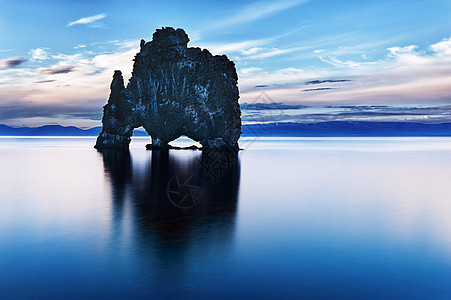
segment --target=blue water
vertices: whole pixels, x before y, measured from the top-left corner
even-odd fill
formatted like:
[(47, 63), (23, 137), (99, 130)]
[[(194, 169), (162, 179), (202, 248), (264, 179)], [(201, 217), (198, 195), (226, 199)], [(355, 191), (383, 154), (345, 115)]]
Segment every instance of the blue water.
[[(134, 138), (130, 152), (98, 152), (92, 149), (95, 138), (0, 138), (0, 299), (82, 299), (86, 298), (169, 299), (191, 298), (326, 299), (356, 298), (365, 299), (451, 299), (451, 138), (249, 138), (242, 141), (243, 152), (225, 155), (189, 150), (145, 151), (146, 138)], [(190, 145), (190, 140), (177, 140), (180, 145)]]

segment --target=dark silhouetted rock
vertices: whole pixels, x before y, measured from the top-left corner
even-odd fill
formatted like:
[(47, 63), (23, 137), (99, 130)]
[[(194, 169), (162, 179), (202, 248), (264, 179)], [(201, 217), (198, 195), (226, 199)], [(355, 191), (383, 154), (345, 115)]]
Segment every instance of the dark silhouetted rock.
[(120, 71), (115, 71), (111, 85), (111, 91), (108, 103), (104, 106), (103, 129), (97, 140), (95, 147), (99, 149), (128, 147), (133, 129), (142, 126), (152, 138), (152, 147), (167, 147), (169, 142), (183, 135), (201, 143), (203, 147), (228, 147), (239, 148), (237, 143), (241, 132), (241, 114), (238, 102), (239, 95), (235, 65), (224, 55), (213, 56), (208, 50), (197, 48), (187, 48), (189, 38), (183, 30), (168, 27), (157, 30), (153, 35), (153, 41), (146, 43), (142, 39), (140, 52), (135, 56), (132, 76), (126, 88)]

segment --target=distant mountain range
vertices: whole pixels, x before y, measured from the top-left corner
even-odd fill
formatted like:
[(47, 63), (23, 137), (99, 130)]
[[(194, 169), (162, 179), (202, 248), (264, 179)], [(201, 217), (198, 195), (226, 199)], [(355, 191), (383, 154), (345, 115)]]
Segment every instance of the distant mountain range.
[(39, 127), (22, 127), (16, 128), (4, 125), (0, 125), (0, 135), (3, 136), (94, 136), (98, 135), (102, 128), (101, 127), (97, 127), (85, 130), (72, 126), (66, 127), (59, 125), (47, 125)]
[(333, 121), (329, 122), (309, 123), (278, 123), (247, 125), (242, 127), (243, 136), (297, 136), (301, 137), (318, 136), (378, 136), (382, 137), (397, 136), (451, 136), (451, 123), (429, 124), (405, 122), (372, 122), (358, 121), (354, 122), (350, 121)]
[[(242, 136), (285, 136), (310, 137), (319, 136), (379, 136), (383, 137), (394, 136), (451, 136), (451, 123), (432, 124), (428, 124), (404, 122), (364, 122), (335, 121), (331, 122), (311, 123), (278, 123), (242, 125)], [(97, 136), (101, 131), (103, 127), (96, 127), (88, 129), (82, 129), (72, 126), (66, 127), (58, 125), (49, 125), (38, 127), (22, 127), (16, 128), (0, 124), (0, 136)], [(147, 133), (142, 129), (136, 129), (133, 134), (135, 136), (147, 136)]]

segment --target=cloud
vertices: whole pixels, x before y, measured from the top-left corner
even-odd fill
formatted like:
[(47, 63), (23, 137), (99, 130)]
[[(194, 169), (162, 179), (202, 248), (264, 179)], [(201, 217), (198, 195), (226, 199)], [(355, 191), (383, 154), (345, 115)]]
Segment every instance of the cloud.
[(258, 88), (271, 88), (284, 86), (280, 84), (263, 84), (261, 85), (256, 85), (253, 87)]
[(337, 88), (324, 87), (322, 88), (318, 88), (306, 89), (302, 90), (305, 92), (318, 91), (330, 90), (335, 89)]
[(286, 104), (279, 102), (270, 102), (268, 103), (241, 103), (240, 106), (241, 110), (274, 110), (295, 109), (303, 109), (307, 107), (307, 106), (302, 105), (298, 105)]
[(365, 110), (380, 109), (384, 109), (393, 108), (393, 107), (386, 105), (328, 105), (330, 106), (325, 106), (325, 108), (335, 108), (340, 109), (359, 110), (357, 111)]
[[(274, 38), (269, 38), (267, 39), (258, 39), (232, 43), (201, 43), (200, 47), (203, 48), (208, 49), (211, 53), (215, 54), (219, 54), (238, 51), (242, 52), (247, 50), (241, 50), (244, 49), (256, 49), (260, 46), (270, 43)], [(189, 44), (192, 46), (194, 45)]]
[[(348, 40), (351, 35), (350, 33), (342, 33), (344, 34), (332, 35), (319, 39), (311, 40), (307, 42), (302, 42), (296, 38), (290, 40), (290, 47), (269, 47), (257, 49), (247, 49), (240, 52), (239, 60), (243, 61), (255, 59), (266, 59), (278, 55), (291, 54), (286, 56), (289, 59), (295, 60), (300, 59), (304, 60), (317, 58), (319, 54), (326, 57), (326, 59), (335, 55), (343, 55), (353, 53), (351, 54), (357, 53), (361, 55), (363, 49), (372, 49), (378, 46), (376, 43), (372, 43), (360, 44), (359, 46), (347, 47), (340, 46), (336, 51), (322, 49), (322, 48)], [(268, 39), (268, 44), (275, 45), (283, 45), (287, 41), (282, 39), (297, 32), (296, 30), (273, 37), (272, 39)], [(255, 53), (248, 53), (248, 51), (253, 52)]]
[(272, 57), (272, 56), (303, 50), (310, 49), (315, 47), (318, 45), (311, 45), (284, 49), (272, 48), (265, 48), (264, 45), (272, 44), (281, 39), (297, 32), (303, 28), (277, 35), (266, 38), (240, 41), (240, 42), (205, 43), (197, 41), (196, 43), (190, 43), (191, 48), (196, 46), (207, 49), (214, 54), (230, 53), (235, 52), (241, 56), (236, 57), (235, 60), (255, 59)]
[(263, 71), (263, 69), (262, 68), (254, 67), (251, 67), (247, 68), (241, 68), (239, 71), (240, 74), (245, 75), (250, 74), (257, 73), (261, 71)]
[(80, 24), (90, 24), (95, 22), (106, 17), (106, 15), (105, 13), (101, 13), (93, 16), (82, 18), (75, 21), (71, 22), (67, 24), (67, 27), (69, 27)]
[[(260, 90), (254, 86), (271, 85), (264, 90), (276, 101), (291, 102), (301, 102), (307, 105), (324, 105), (336, 103), (347, 104), (365, 103), (372, 104), (400, 104), (451, 103), (451, 42), (450, 37), (426, 47), (420, 47), (413, 45), (388, 47), (385, 57), (375, 60), (365, 59), (364, 61), (359, 53), (354, 60), (349, 54), (344, 59), (339, 56), (323, 57), (323, 53), (319, 53), (317, 57), (329, 65), (308, 66), (301, 68), (286, 68), (277, 70), (269, 70), (262, 68), (253, 71), (253, 67), (249, 62), (246, 66), (247, 72), (239, 72), (241, 101), (249, 102), (258, 97)], [(298, 93), (302, 82), (311, 82), (310, 84), (332, 83), (338, 89), (330, 90), (326, 93)], [(334, 78), (346, 77), (349, 82), (329, 82)]]
[(0, 107), (0, 119), (5, 123), (12, 124), (16, 123), (15, 120), (19, 119), (21, 120), (29, 118), (46, 118), (47, 120), (52, 119), (84, 119), (99, 120), (102, 115), (101, 107), (104, 103), (104, 99), (90, 99), (77, 102), (55, 103), (41, 103), (33, 101), (25, 101), (17, 100), (9, 103), (8, 107), (7, 105)]
[(352, 80), (342, 79), (335, 80), (333, 79), (329, 79), (325, 80), (314, 80), (305, 82), (306, 85), (315, 84), (330, 83), (347, 82), (348, 82)]
[(50, 58), (46, 50), (48, 49), (41, 48), (31, 49), (30, 54), (32, 55), (32, 59), (35, 60), (42, 60)]
[[(262, 91), (255, 91), (256, 88), (262, 88), (269, 89), (274, 92), (278, 91), (282, 91), (289, 88), (296, 87), (296, 96), (299, 96), (298, 93), (299, 86), (303, 85), (305, 81), (307, 81), (312, 78), (330, 77), (334, 75), (329, 70), (308, 68), (304, 69), (291, 67), (282, 69), (269, 71), (262, 68), (252, 67), (247, 67), (238, 69), (241, 95), (248, 95), (251, 97), (255, 97)], [(281, 96), (278, 101), (286, 101)], [(253, 99), (242, 99), (245, 101), (250, 101)]]
[(416, 49), (418, 49), (418, 46), (414, 45), (410, 45), (410, 46), (399, 47), (395, 47), (387, 48), (387, 49), (390, 53), (391, 56), (395, 57), (399, 57), (402, 55), (415, 55), (416, 53)]
[(320, 56), (319, 57), (320, 60), (333, 66), (338, 68), (342, 67), (349, 68), (357, 68), (362, 66), (372, 64), (376, 64), (373, 62), (357, 62), (352, 60), (348, 60), (344, 61), (334, 57), (330, 56), (326, 57)]
[(36, 83), (47, 83), (54, 82), (57, 80), (39, 80), (41, 81), (36, 81)]
[(360, 105), (314, 107), (304, 106), (299, 107), (299, 113), (296, 113), (296, 109), (292, 109), (290, 113), (284, 108), (274, 111), (267, 111), (263, 109), (258, 112), (244, 112), (242, 118), (244, 123), (267, 122), (298, 122), (305, 123), (331, 121), (367, 121), (390, 122), (405, 122), (428, 123), (438, 123), (451, 122), (451, 106), (413, 107), (376, 106)]
[(13, 73), (7, 69), (0, 69), (0, 107), (9, 107), (0, 110), (0, 118), (10, 125), (19, 125), (28, 124), (36, 126), (54, 123), (82, 126), (99, 126), (102, 113), (102, 107), (108, 100), (109, 88), (115, 69), (122, 70), (126, 82), (130, 77), (133, 64), (133, 58), (139, 50), (139, 41), (136, 41), (134, 48), (118, 47), (116, 52), (99, 54), (88, 51), (84, 51), (76, 54), (54, 53), (48, 52), (48, 60), (40, 62), (39, 67), (31, 65), (26, 68), (15, 69)]
[(245, 59), (263, 59), (275, 56), (293, 52), (296, 51), (306, 49), (306, 47), (298, 47), (294, 48), (284, 49), (272, 48), (262, 53), (254, 54), (255, 55), (246, 56)]
[(63, 74), (69, 73), (73, 71), (74, 70), (74, 66), (58, 66), (60, 67), (56, 67), (42, 70), (41, 73), (42, 74), (46, 75)]
[(253, 47), (247, 50), (241, 50), (241, 54), (246, 55), (250, 55), (255, 54), (260, 51), (264, 49), (265, 48), (257, 47)]
[(441, 55), (446, 56), (451, 56), (451, 38), (447, 39), (443, 39), (442, 41), (437, 43), (430, 46), (431, 50)]
[[(242, 102), (264, 102), (256, 100), (263, 90), (270, 96), (272, 102), (305, 106), (368, 104), (388, 105), (399, 104), (451, 104), (451, 40), (445, 39), (427, 47), (398, 46), (388, 47), (385, 56), (377, 60), (362, 60), (361, 55), (351, 56), (331, 55), (335, 64), (306, 65), (275, 69), (266, 64), (255, 63), (251, 61), (236, 63), (239, 77), (240, 98)], [(129, 79), (133, 63), (132, 59), (139, 49), (139, 42), (120, 41), (110, 41), (118, 46), (114, 53), (94, 53), (90, 51), (82, 51), (76, 54), (54, 53), (44, 48), (30, 53), (34, 60), (40, 58), (39, 67), (33, 65), (12, 69), (0, 69), (0, 107), (8, 107), (21, 103), (21, 108), (28, 110), (29, 115), (25, 116), (18, 110), (9, 109), (10, 114), (3, 112), (2, 116), (17, 120), (28, 117), (32, 118), (33, 112), (39, 108), (39, 118), (53, 118), (61, 120), (65, 116), (78, 120), (82, 118), (91, 118), (90, 122), (98, 122), (102, 106), (107, 100), (112, 74), (116, 68), (123, 71), (125, 81)], [(271, 43), (275, 39), (262, 39), (229, 44), (215, 44), (221, 47), (227, 47), (242, 54), (242, 48), (250, 56), (268, 52), (263, 43)], [(379, 119), (398, 118), (413, 120), (426, 119), (436, 121), (450, 118), (445, 114), (408, 113), (395, 115), (390, 112), (371, 110), (367, 114)], [(363, 118), (363, 114), (352, 116), (348, 110), (341, 115), (331, 116), (327, 112), (318, 116), (308, 108), (303, 114), (312, 113), (311, 117), (301, 116), (313, 120), (319, 119), (344, 118), (344, 113), (348, 113), (347, 118)], [(306, 87), (333, 88), (325, 92), (299, 92)], [(90, 100), (89, 109), (76, 108), (85, 104)], [(40, 110), (49, 109), (53, 113), (48, 115)], [(326, 55), (322, 52), (315, 55), (316, 59)], [(293, 118), (288, 114), (281, 121)]]
[(0, 68), (5, 68), (16, 67), (20, 65), (26, 61), (26, 59), (21, 57), (15, 57), (11, 58), (0, 60)]
[(221, 28), (228, 27), (245, 23), (249, 23), (269, 16), (282, 11), (302, 4), (308, 2), (307, 0), (293, 0), (289, 1), (263, 1), (250, 4), (241, 8), (240, 10), (230, 17), (209, 26), (209, 29), (215, 28)]

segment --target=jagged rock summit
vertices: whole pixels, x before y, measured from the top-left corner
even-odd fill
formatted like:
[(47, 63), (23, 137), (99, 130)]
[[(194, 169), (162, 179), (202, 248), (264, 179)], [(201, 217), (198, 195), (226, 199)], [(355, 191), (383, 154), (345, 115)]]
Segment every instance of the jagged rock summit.
[(111, 92), (107, 103), (104, 107), (103, 129), (97, 140), (95, 148), (99, 149), (118, 148), (128, 148), (134, 128), (143, 126), (152, 139), (152, 147), (168, 147), (168, 143), (183, 135), (201, 143), (203, 147), (219, 148), (224, 147), (231, 147), (238, 149), (238, 141), (241, 131), (241, 114), (238, 102), (239, 94), (237, 83), (237, 75), (234, 63), (225, 56), (213, 55), (205, 49), (187, 47), (189, 39), (184, 30), (168, 27), (156, 30), (150, 43), (141, 39), (140, 52), (135, 55), (132, 75), (126, 88), (121, 71), (115, 71), (111, 85)]

